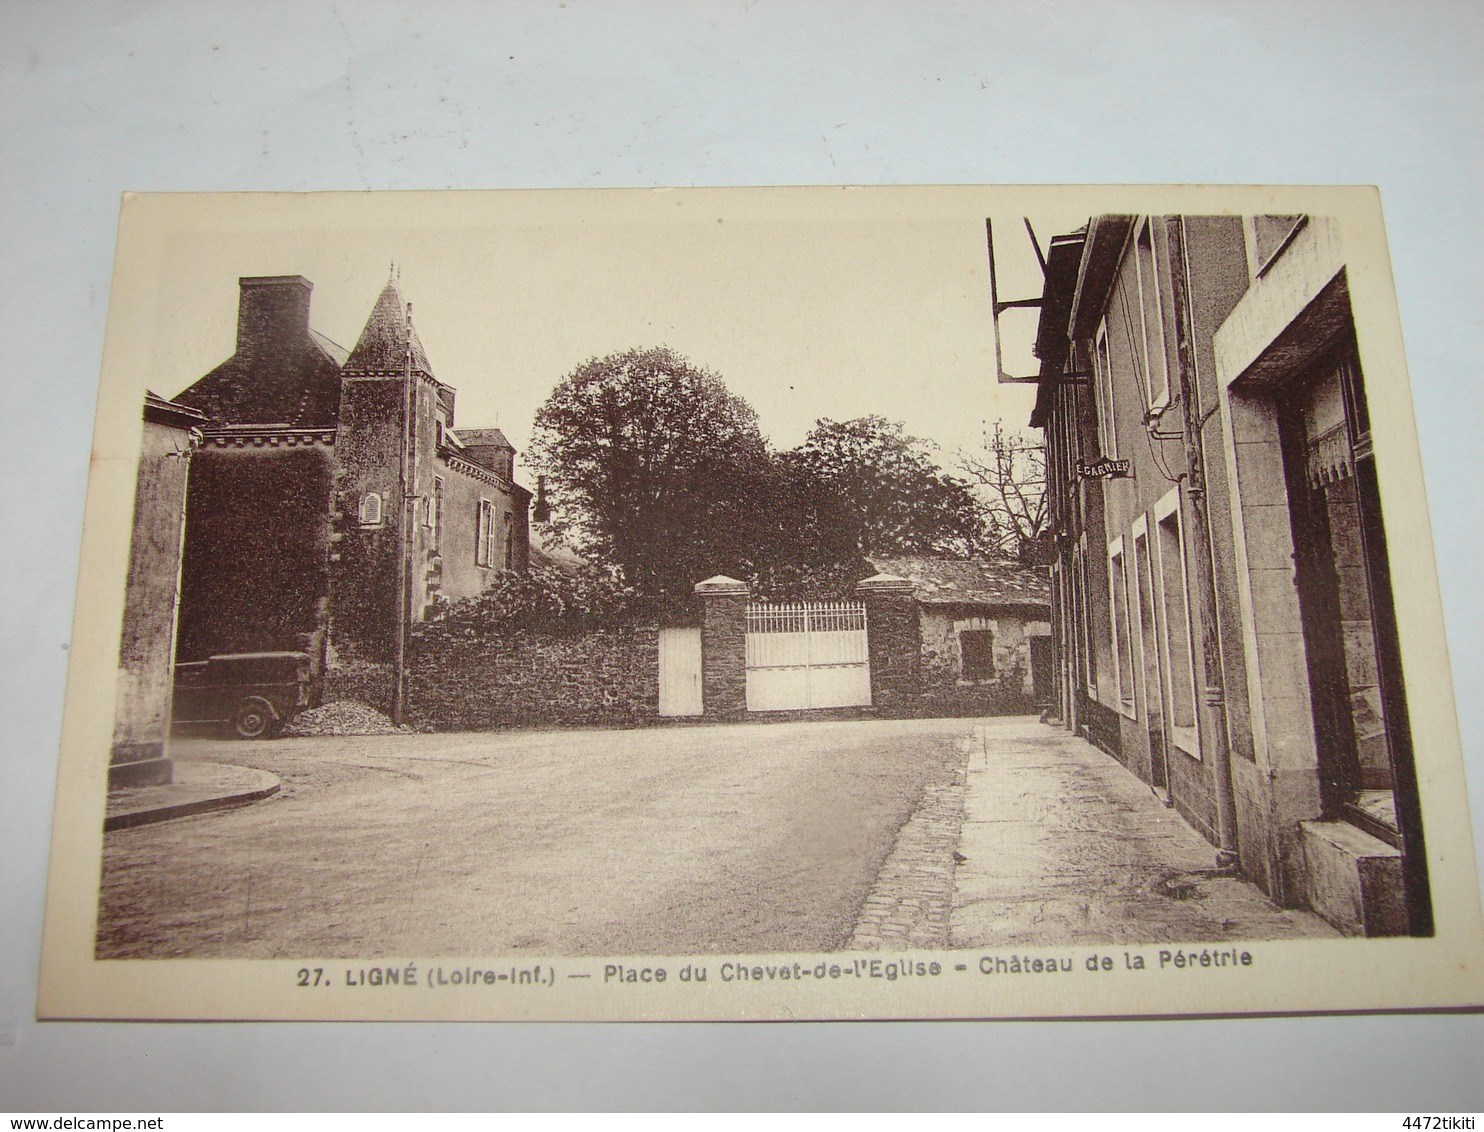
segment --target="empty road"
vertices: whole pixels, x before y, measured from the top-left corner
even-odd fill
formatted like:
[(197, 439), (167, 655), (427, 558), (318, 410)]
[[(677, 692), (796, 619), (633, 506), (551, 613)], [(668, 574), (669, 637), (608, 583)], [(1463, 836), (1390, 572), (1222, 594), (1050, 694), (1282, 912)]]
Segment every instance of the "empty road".
[(569, 731), (305, 738), (258, 742), (185, 741), (174, 745), (175, 758), (228, 762), (271, 771), (284, 782), (279, 796), (242, 808), (110, 832), (106, 837), (98, 942), (99, 957), (299, 958), (508, 954), (608, 955), (830, 950), (846, 946), (884, 860), (927, 789), (962, 780), (974, 727), (970, 721), (930, 720), (679, 726), (630, 731)]

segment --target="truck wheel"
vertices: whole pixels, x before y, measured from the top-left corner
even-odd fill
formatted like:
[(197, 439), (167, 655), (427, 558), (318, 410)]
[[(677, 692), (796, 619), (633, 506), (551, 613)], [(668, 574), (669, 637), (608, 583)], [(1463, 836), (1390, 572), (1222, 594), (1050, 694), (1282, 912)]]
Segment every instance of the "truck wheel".
[(265, 699), (253, 696), (244, 698), (238, 705), (233, 714), (230, 725), (233, 734), (242, 739), (255, 739), (271, 737), (277, 727), (277, 717), (271, 704)]

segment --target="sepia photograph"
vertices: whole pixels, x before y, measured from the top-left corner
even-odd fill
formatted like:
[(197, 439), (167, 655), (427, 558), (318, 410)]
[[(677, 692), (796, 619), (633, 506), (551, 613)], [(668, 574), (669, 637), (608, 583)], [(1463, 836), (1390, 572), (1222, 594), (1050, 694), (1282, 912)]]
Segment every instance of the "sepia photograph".
[(39, 1004), (42, 1016), (160, 1018), (922, 1018), (1275, 1013), (1477, 1006), (1484, 1002), (1484, 931), (1421, 471), (1378, 199), (1370, 189), (952, 187), (128, 196), (121, 213), (68, 690)]

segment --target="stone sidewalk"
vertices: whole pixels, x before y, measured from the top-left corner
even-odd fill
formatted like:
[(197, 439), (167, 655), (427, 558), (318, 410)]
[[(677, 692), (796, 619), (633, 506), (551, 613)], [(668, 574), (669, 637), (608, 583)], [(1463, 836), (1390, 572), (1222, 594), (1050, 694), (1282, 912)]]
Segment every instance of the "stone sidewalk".
[(1215, 849), (1114, 759), (1062, 730), (1024, 717), (975, 721), (963, 743), (963, 773), (947, 786), (932, 787), (904, 827), (872, 890), (849, 946), (885, 950), (1285, 939), (1336, 936), (1336, 932), (1312, 913), (1277, 908), (1249, 881), (1212, 875)]

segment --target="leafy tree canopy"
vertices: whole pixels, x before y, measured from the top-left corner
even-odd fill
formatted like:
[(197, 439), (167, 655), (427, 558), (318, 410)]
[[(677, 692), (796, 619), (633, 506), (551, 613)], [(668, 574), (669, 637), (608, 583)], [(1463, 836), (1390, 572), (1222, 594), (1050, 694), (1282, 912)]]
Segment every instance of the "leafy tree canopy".
[(940, 470), (925, 443), (906, 434), (902, 425), (877, 416), (842, 422), (820, 419), (799, 448), (778, 455), (770, 452), (752, 407), (728, 390), (719, 377), (664, 346), (591, 359), (561, 381), (537, 413), (529, 461), (546, 478), (555, 530), (588, 559), (613, 569), (641, 606), (661, 611), (688, 607), (695, 582), (721, 572), (750, 582), (759, 596), (786, 600), (843, 597), (869, 571), (866, 556), (893, 554), (972, 554), (987, 546), (984, 510), (970, 485)]
[(555, 518), (581, 554), (620, 567), (626, 580), (643, 594), (687, 599), (694, 582), (722, 570), (744, 576), (753, 566), (761, 535), (757, 499), (766, 497), (771, 462), (755, 411), (712, 373), (664, 346), (591, 359), (560, 382), (537, 413), (529, 461), (548, 478)]
[(969, 555), (980, 549), (983, 535), (983, 511), (968, 484), (940, 470), (932, 458), (927, 443), (906, 434), (903, 425), (877, 415), (841, 422), (821, 418), (799, 448), (785, 454), (784, 460), (807, 485), (819, 513), (816, 522), (823, 528), (832, 528), (836, 543), (850, 546), (858, 555), (919, 554)]

